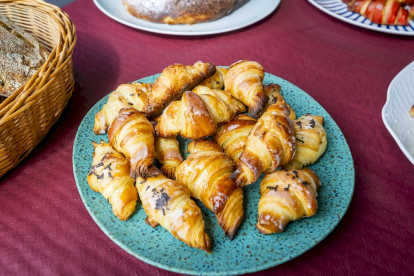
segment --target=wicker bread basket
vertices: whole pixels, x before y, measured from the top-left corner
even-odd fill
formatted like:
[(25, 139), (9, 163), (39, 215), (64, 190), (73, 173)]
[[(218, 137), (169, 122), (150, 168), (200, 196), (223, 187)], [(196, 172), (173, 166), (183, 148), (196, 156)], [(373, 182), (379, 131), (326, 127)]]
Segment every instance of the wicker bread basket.
[(60, 116), (72, 93), (74, 86), (72, 59), (72, 53), (76, 40), (75, 27), (67, 15), (57, 7), (40, 0), (0, 0), (0, 13), (7, 16), (18, 25), (31, 34), (50, 52), (49, 58), (28, 82), (0, 103), (0, 177), (26, 157), (45, 136)]

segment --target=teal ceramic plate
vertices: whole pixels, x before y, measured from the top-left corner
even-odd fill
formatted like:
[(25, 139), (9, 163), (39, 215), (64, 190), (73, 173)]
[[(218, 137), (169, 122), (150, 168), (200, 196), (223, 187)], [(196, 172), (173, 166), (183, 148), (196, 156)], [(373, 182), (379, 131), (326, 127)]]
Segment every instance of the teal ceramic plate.
[[(323, 184), (318, 197), (318, 213), (312, 217), (299, 220), (288, 225), (285, 232), (279, 234), (267, 235), (260, 234), (255, 227), (258, 218), (257, 209), (259, 198), (259, 181), (244, 188), (245, 196), (245, 210), (246, 218), (233, 241), (227, 239), (216, 221), (214, 214), (203, 207), (200, 202), (196, 201), (201, 208), (206, 225), (206, 232), (210, 235), (212, 242), (212, 254), (191, 248), (176, 239), (167, 231), (159, 226), (153, 229), (144, 222), (146, 215), (141, 205), (137, 203), (137, 209), (129, 220), (125, 222), (120, 221), (113, 215), (111, 207), (103, 197), (89, 188), (87, 181), (87, 174), (92, 163), (93, 146), (91, 141), (107, 140), (106, 135), (97, 135), (93, 133), (94, 116), (107, 101), (108, 95), (99, 101), (87, 114), (80, 125), (74, 142), (73, 165), (76, 182), (81, 197), (89, 213), (105, 234), (126, 251), (143, 261), (160, 268), (180, 273), (196, 275), (234, 275), (263, 270), (291, 260), (312, 248), (328, 235), (344, 216), (353, 195), (355, 175), (352, 157), (346, 141), (341, 131), (330, 115), (311, 97), (303, 91), (289, 82), (267, 73), (264, 82), (281, 84), (283, 94), (299, 116), (308, 113), (325, 116), (325, 126), (328, 136), (328, 146), (325, 153), (316, 164), (310, 166), (319, 176)], [(143, 82), (153, 82), (159, 75), (155, 75), (139, 80)], [(185, 147), (183, 139), (180, 144)]]

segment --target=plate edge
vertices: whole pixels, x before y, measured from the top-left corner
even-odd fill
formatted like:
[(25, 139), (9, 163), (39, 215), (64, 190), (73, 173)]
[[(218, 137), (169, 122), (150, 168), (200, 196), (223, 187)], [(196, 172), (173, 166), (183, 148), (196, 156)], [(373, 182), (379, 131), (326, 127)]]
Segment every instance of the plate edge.
[(405, 67), (394, 77), (389, 86), (387, 92), (387, 98), (381, 112), (381, 116), (384, 124), (386, 128), (394, 139), (401, 150), (410, 162), (414, 165), (414, 156), (411, 155), (408, 151), (405, 146), (397, 135), (389, 124), (387, 119), (385, 115), (386, 110), (390, 107), (392, 89), (400, 78), (402, 78), (410, 69), (414, 68), (414, 61), (413, 61)]

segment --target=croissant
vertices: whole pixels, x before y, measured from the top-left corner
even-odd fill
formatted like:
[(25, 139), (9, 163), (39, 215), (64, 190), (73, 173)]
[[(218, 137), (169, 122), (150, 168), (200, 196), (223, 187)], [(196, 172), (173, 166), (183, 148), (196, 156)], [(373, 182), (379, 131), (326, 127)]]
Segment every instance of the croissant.
[(113, 213), (121, 220), (127, 220), (134, 211), (138, 197), (137, 191), (134, 185), (134, 181), (130, 176), (130, 165), (127, 159), (121, 154), (113, 149), (111, 145), (102, 141), (98, 144), (93, 141), (93, 144), (95, 151), (93, 155), (93, 164), (87, 178), (87, 180), (91, 189), (102, 194), (105, 198), (112, 206)]
[(194, 140), (187, 144), (187, 148), (186, 153), (193, 153), (210, 151), (215, 152), (223, 152), (223, 149), (216, 143), (210, 140), (206, 139), (201, 139), (199, 140)]
[(135, 179), (138, 174), (142, 174), (153, 164), (154, 158), (154, 131), (151, 123), (146, 118), (144, 113), (140, 112), (133, 108), (126, 108), (121, 110), (116, 118), (108, 130), (108, 137), (109, 141), (116, 150), (124, 154), (127, 159), (130, 160), (131, 166), (131, 176)]
[(327, 135), (325, 130), (323, 126), (324, 118), (320, 116), (315, 116), (307, 114), (303, 116), (294, 122), (295, 135), (296, 141), (296, 152), (292, 160), (287, 164), (282, 167), (289, 169), (301, 169), (306, 166), (315, 163), (324, 152), (327, 146)]
[(317, 213), (317, 192), (321, 185), (320, 181), (316, 174), (307, 167), (301, 170), (293, 170), (287, 171), (283, 170), (279, 170), (271, 174), (266, 175), (263, 179), (260, 185), (260, 189), (261, 197), (259, 201), (258, 208), (259, 218), (256, 226), (261, 233), (268, 234), (283, 232), (287, 224), (291, 221), (297, 220), (303, 217), (310, 217)]
[(95, 116), (95, 121), (93, 130), (95, 134), (104, 134), (107, 130), (109, 126), (115, 119), (121, 109), (124, 108), (132, 107), (142, 112), (144, 110), (144, 106), (147, 95), (150, 93), (152, 84), (136, 82), (135, 83), (125, 84), (120, 85), (116, 90), (109, 95), (108, 101), (103, 107)]
[[(207, 86), (199, 85), (193, 89), (193, 92), (200, 96), (204, 102), (211, 103), (207, 105), (212, 114), (217, 113), (217, 105), (222, 105), (224, 110), (226, 111), (230, 110), (231, 112), (229, 116), (235, 117), (233, 113), (243, 113), (247, 111), (246, 107), (243, 103), (224, 91), (223, 90), (213, 89), (208, 88)], [(209, 95), (212, 97), (204, 96), (204, 95)], [(215, 117), (221, 117), (219, 115)], [(215, 119), (219, 121), (221, 119)]]
[(161, 170), (164, 175), (171, 179), (175, 179), (175, 173), (177, 166), (184, 162), (180, 152), (178, 140), (174, 137), (170, 138), (164, 138), (156, 137), (155, 144), (155, 156), (162, 165)]
[(230, 177), (234, 170), (233, 168), (234, 164), (230, 157), (223, 153), (221, 148), (212, 141), (205, 139), (191, 142), (188, 146), (187, 150), (191, 153), (184, 162), (177, 167), (176, 174), (176, 179), (185, 185), (190, 190), (191, 196), (200, 200), (207, 208), (215, 213), (219, 224), (227, 236), (232, 240), (244, 217), (243, 202), (243, 192)]
[[(220, 145), (224, 149), (225, 153), (231, 157), (236, 164), (238, 163), (240, 155), (244, 148), (248, 136), (251, 130), (258, 121), (244, 114), (239, 115), (233, 120), (220, 126), (214, 136), (214, 141)], [(269, 100), (265, 107), (268, 108), (272, 104), (277, 103), (275, 102), (285, 103), (291, 112), (289, 118), (292, 120), (296, 119), (296, 115), (294, 111), (289, 104), (286, 103), (283, 97), (280, 93), (281, 87), (276, 84), (270, 84), (264, 87), (265, 93), (269, 96)]]
[(235, 63), (230, 66), (230, 69), (225, 77), (225, 90), (234, 97), (242, 102), (249, 107), (249, 113), (253, 118), (257, 118), (262, 111), (269, 99), (266, 93), (264, 92), (262, 82), (264, 78), (264, 69), (258, 62), (244, 60)]
[(246, 141), (249, 134), (252, 128), (253, 128), (257, 121), (245, 114), (240, 114), (233, 120), (220, 126), (214, 136), (214, 141), (223, 148), (225, 153), (237, 164), (240, 156), (245, 146)]
[(295, 153), (295, 143), (293, 122), (289, 119), (290, 112), (287, 106), (282, 102), (277, 102), (269, 107), (252, 129), (246, 141), (245, 147), (240, 156), (236, 171), (233, 176), (239, 186), (249, 185), (257, 180), (262, 172), (271, 173), (275, 171), (278, 167), (287, 163), (292, 159)]
[(206, 86), (212, 89), (217, 89), (222, 90), (224, 87), (224, 81), (225, 77), (229, 70), (228, 68), (216, 67), (216, 73), (210, 77), (206, 78), (201, 84), (201, 85)]
[[(268, 95), (269, 99), (264, 108), (263, 111), (267, 110), (268, 107), (273, 104), (277, 102), (283, 103), (286, 104), (290, 112), (289, 118), (292, 120), (296, 120), (296, 114), (290, 105), (286, 102), (284, 98), (281, 94), (281, 86), (276, 84), (271, 83), (273, 84), (266, 85), (264, 86), (264, 90), (267, 95)], [(261, 113), (260, 116), (262, 115)]]
[(180, 98), (183, 93), (184, 92), (192, 89), (199, 84), (206, 78), (214, 74), (216, 70), (215, 66), (209, 63), (198, 62), (191, 66), (185, 66), (181, 64), (173, 64), (164, 69), (161, 74), (154, 83), (152, 87), (152, 93), (147, 96), (145, 107), (145, 112), (148, 117), (152, 118), (159, 114), (169, 103)]
[(172, 102), (164, 111), (163, 114), (155, 119), (156, 124), (155, 129), (157, 133), (160, 137), (171, 137), (180, 134), (184, 137), (190, 139), (198, 139), (212, 135), (216, 132), (218, 123), (227, 122), (233, 119), (236, 114), (236, 110), (226, 103), (213, 93), (211, 94), (204, 94), (198, 95), (191, 91), (186, 91), (183, 95), (181, 100)]
[(412, 9), (408, 6), (404, 7), (403, 3), (410, 3), (413, 1), (383, 0), (354, 0), (350, 1), (344, 1), (348, 6), (349, 10), (360, 14), (368, 19), (373, 23), (379, 24), (394, 25), (409, 25), (409, 21), (414, 17), (414, 13)]
[(144, 209), (148, 217), (146, 222), (153, 227), (159, 224), (168, 231), (176, 238), (190, 246), (196, 248), (209, 252), (211, 247), (210, 238), (205, 232), (205, 227), (201, 211), (200, 209), (190, 197), (190, 193), (184, 185), (177, 181), (169, 179), (163, 175), (155, 167), (151, 167), (147, 172), (148, 176), (145, 178), (139, 175), (136, 181), (136, 186)]

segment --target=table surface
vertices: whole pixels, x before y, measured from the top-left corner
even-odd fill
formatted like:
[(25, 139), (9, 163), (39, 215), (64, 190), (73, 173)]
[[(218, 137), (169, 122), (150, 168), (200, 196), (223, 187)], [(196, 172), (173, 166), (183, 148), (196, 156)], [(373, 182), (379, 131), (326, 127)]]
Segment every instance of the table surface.
[(240, 59), (248, 59), (260, 62), (268, 72), (294, 83), (315, 98), (332, 116), (342, 130), (348, 142), (354, 159), (356, 172), (355, 193), (349, 209), (342, 221), (328, 237), (308, 252), (284, 264), (255, 274), (278, 273), (282, 275), (355, 275), (414, 274), (414, 268), (414, 191), (413, 187), (414, 167), (405, 157), (383, 124), (380, 111), (385, 102), (387, 88), (394, 76), (414, 59), (413, 39), (373, 32), (344, 23), (321, 12), (303, 0), (284, 0), (278, 9), (267, 18), (247, 28), (226, 34), (197, 37), (177, 37), (147, 33), (124, 26), (108, 18), (97, 9), (91, 0), (78, 0), (63, 7), (77, 27), (78, 40), (73, 56), (76, 85), (72, 99), (58, 122), (37, 148), (17, 167), (5, 175), (0, 182), (0, 275), (47, 275), (51, 274), (80, 275), (134, 274), (141, 275), (175, 275), (138, 260), (121, 249), (106, 236), (93, 221), (80, 199), (72, 171), (72, 147), (77, 128), (87, 111), (100, 99), (121, 84), (157, 73), (172, 63), (191, 64), (199, 60), (211, 62), (218, 65), (228, 65)]

